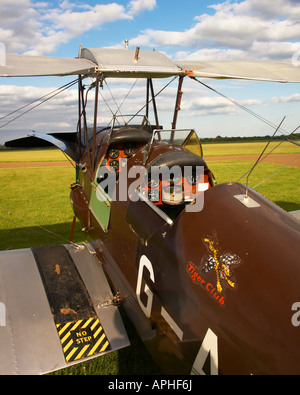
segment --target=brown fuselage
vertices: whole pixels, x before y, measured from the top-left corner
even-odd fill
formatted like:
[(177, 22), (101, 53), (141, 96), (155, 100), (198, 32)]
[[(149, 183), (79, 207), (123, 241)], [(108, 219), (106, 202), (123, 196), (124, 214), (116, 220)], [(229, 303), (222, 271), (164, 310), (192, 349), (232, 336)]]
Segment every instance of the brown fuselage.
[[(164, 221), (144, 201), (111, 201), (108, 229), (104, 229), (89, 209), (91, 193), (98, 168), (107, 152), (100, 147), (96, 165), (93, 171), (86, 165), (71, 193), (74, 211), (89, 234), (113, 288), (121, 293), (126, 311), (154, 357), (166, 373), (259, 374), (299, 374), (300, 369), (299, 340), (299, 328), (292, 323), (292, 305), (300, 300), (299, 282), (300, 278), (300, 225), (296, 219), (250, 188), (248, 197), (256, 203), (250, 207), (236, 197), (245, 194), (245, 185), (234, 183), (213, 186), (209, 169), (205, 170), (211, 187), (204, 192), (204, 208), (198, 212), (188, 212), (184, 209), (175, 215), (171, 225)], [(128, 157), (128, 169), (144, 163), (145, 144), (139, 144), (134, 155)], [(174, 146), (158, 145), (153, 148), (147, 163), (168, 152), (182, 149)]]

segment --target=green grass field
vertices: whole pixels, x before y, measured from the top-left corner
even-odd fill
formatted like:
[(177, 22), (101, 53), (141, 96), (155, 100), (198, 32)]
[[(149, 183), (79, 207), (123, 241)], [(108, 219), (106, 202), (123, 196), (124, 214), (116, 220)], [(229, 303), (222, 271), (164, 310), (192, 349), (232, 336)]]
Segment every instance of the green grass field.
[[(0, 151), (0, 162), (29, 162), (56, 161), (68, 161), (64, 154), (59, 149), (53, 148), (35, 148), (37, 149), (25, 150), (18, 150), (8, 149)], [(265, 147), (266, 142), (249, 142), (243, 143), (221, 143), (203, 144), (204, 157), (215, 156), (246, 155), (259, 155)], [(278, 154), (293, 153), (299, 153), (299, 147), (288, 142), (284, 142), (273, 152)], [(269, 146), (268, 151), (269, 151), (278, 145), (278, 142), (272, 142)]]
[[(0, 194), (0, 250), (23, 248), (42, 245), (67, 243), (69, 236), (73, 214), (69, 200), (70, 184), (75, 181), (75, 172), (73, 167), (66, 161), (66, 166), (32, 167), (16, 167), (0, 168), (1, 189)], [(132, 325), (125, 317), (125, 324), (129, 333), (132, 346), (86, 363), (57, 372), (57, 374), (154, 374), (159, 372), (139, 338), (138, 338)], [(258, 187), (257, 190), (286, 210), (293, 210), (300, 209), (300, 168), (288, 167)], [(207, 162), (214, 174), (218, 183), (236, 181), (250, 168), (253, 162), (243, 161), (209, 162), (209, 158)], [(59, 150), (49, 150), (19, 151), (0, 151), (0, 162), (15, 161), (50, 161), (65, 160)], [(229, 144), (208, 145), (204, 147), (204, 151), (208, 150), (210, 155), (224, 155), (224, 149), (230, 151), (232, 155), (243, 150), (247, 153), (259, 153), (261, 148), (260, 143), (250, 143), (248, 148), (243, 143)], [(278, 164), (264, 163), (256, 168), (250, 179), (250, 186), (254, 186), (282, 167)], [(81, 226), (77, 222), (74, 238), (75, 242), (85, 241), (85, 235), (81, 231)]]
[[(258, 155), (262, 152), (265, 147), (267, 143), (265, 142), (243, 142), (239, 143), (221, 143), (203, 144), (204, 157), (215, 156), (219, 156), (242, 155)], [(288, 142), (284, 142), (278, 146), (278, 148), (273, 152), (277, 154), (300, 153), (299, 147)], [(270, 143), (266, 152), (270, 151), (278, 145), (278, 142), (274, 141), (275, 142)], [(300, 143), (299, 141), (296, 142)]]
[(9, 149), (0, 151), (0, 162), (41, 162), (45, 161), (47, 162), (52, 161), (50, 162), (57, 161), (69, 161), (66, 157), (59, 149), (53, 148), (35, 148), (37, 149), (23, 150), (17, 150)]

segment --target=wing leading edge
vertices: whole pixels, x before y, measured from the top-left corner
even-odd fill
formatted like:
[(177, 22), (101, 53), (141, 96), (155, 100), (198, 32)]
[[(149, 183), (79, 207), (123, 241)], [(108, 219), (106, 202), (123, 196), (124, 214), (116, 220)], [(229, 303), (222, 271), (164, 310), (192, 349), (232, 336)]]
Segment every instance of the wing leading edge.
[(276, 61), (173, 61), (163, 54), (157, 51), (141, 50), (101, 48), (92, 49), (84, 48), (80, 54), (80, 58), (62, 58), (42, 56), (10, 55), (6, 55), (6, 64), (0, 67), (0, 77), (51, 76), (83, 75), (90, 76), (101, 74), (103, 78), (164, 78), (172, 76), (188, 76), (219, 79), (241, 79), (263, 81), (286, 82), (300, 82), (300, 68), (295, 66), (292, 62)]
[(43, 374), (53, 371), (97, 357), (129, 345), (129, 341), (117, 307), (107, 302), (113, 299), (111, 291), (102, 268), (91, 252), (92, 246), (85, 244), (78, 249), (73, 246), (55, 246), (0, 252), (0, 374)]

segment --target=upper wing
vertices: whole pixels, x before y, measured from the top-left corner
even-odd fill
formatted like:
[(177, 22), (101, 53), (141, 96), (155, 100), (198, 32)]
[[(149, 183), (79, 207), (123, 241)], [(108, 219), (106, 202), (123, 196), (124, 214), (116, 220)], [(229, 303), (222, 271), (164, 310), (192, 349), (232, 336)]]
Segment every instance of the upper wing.
[(0, 374), (41, 374), (49, 372), (96, 357), (129, 345), (129, 341), (117, 307), (111, 303), (113, 297), (101, 265), (96, 260), (91, 251), (91, 245), (83, 244), (78, 250), (73, 246), (54, 246), (12, 251), (4, 251), (0, 253)]
[(6, 59), (5, 66), (0, 66), (0, 77), (7, 77), (50, 76), (62, 76), (86, 74), (94, 74), (96, 65), (87, 60), (75, 58), (62, 58), (42, 56), (11, 55), (6, 55)]
[(5, 77), (36, 76), (55, 76), (78, 75), (93, 75), (97, 72), (101, 72), (104, 77), (141, 78), (148, 78), (155, 77), (160, 78), (179, 74), (182, 70), (173, 63), (173, 62), (160, 52), (143, 50), (139, 51), (130, 50), (108, 49), (82, 49), (80, 58), (59, 58), (40, 56), (6, 55), (6, 66), (0, 66), (0, 76)]
[(197, 61), (173, 61), (159, 51), (120, 49), (103, 48), (89, 49), (85, 48), (81, 51), (80, 58), (60, 58), (40, 56), (6, 55), (6, 66), (0, 66), (0, 77), (29, 76), (41, 76), (94, 75), (100, 72), (104, 77), (141, 78), (162, 78), (179, 75), (184, 75), (198, 77), (224, 79), (243, 79), (263, 81), (288, 82), (300, 82), (300, 68), (295, 66), (291, 62), (271, 61), (213, 61), (209, 62)]
[(183, 72), (176, 64), (163, 54), (157, 51), (142, 50), (136, 49), (138, 50), (109, 49), (101, 48), (99, 49), (83, 49), (81, 55), (84, 58), (90, 60), (98, 65), (98, 70), (106, 77), (143, 78), (162, 78), (177, 75)]
[(293, 66), (292, 62), (274, 61), (213, 61), (209, 62), (195, 61), (184, 61), (180, 62), (176, 62), (177, 65), (185, 70), (187, 75), (197, 77), (221, 79), (241, 79), (262, 81), (285, 82), (300, 82), (300, 67)]

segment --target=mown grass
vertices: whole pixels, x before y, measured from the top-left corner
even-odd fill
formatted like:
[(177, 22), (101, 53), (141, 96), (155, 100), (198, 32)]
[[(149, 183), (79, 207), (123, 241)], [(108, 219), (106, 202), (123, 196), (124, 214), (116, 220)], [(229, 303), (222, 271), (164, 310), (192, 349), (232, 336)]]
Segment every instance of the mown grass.
[[(53, 148), (37, 148), (35, 149), (26, 150), (20, 149), (6, 149), (0, 151), (0, 162), (26, 162), (59, 161), (67, 161), (67, 159), (63, 153), (59, 149)], [(259, 155), (267, 144), (266, 142), (241, 142), (237, 143), (221, 143), (203, 144), (204, 157), (215, 156), (246, 155)], [(279, 154), (290, 153), (299, 153), (299, 147), (288, 142), (284, 142), (273, 152)], [(279, 144), (275, 141), (270, 144), (267, 153)]]
[[(268, 142), (240, 142), (238, 143), (221, 143), (203, 144), (203, 151), (205, 157), (214, 156), (220, 156), (243, 155), (259, 155), (263, 150)], [(274, 152), (277, 154), (300, 153), (299, 145), (297, 146), (288, 142), (284, 142), (279, 145)], [(269, 152), (279, 144), (277, 141), (270, 143), (267, 149), (266, 153)]]
[[(300, 169), (293, 167), (287, 167), (281, 171), (282, 166), (278, 164), (268, 163), (260, 163), (254, 170), (249, 179), (249, 186), (254, 187), (259, 192), (266, 197), (287, 211), (291, 211), (300, 209)], [(208, 162), (208, 166), (213, 172), (218, 183), (229, 182), (236, 182), (252, 167), (254, 163), (249, 161), (244, 161)], [(244, 184), (246, 183), (246, 176), (239, 181)]]
[[(1, 187), (0, 192), (0, 250), (22, 248), (51, 244), (64, 243), (68, 241), (73, 215), (69, 198), (69, 186), (75, 179), (75, 172), (72, 166), (66, 162), (66, 166), (60, 167), (18, 167), (0, 168)], [(152, 360), (140, 339), (136, 334), (134, 327), (124, 315), (125, 324), (132, 344), (130, 347), (58, 372), (55, 374), (92, 375), (103, 374), (107, 375), (124, 374), (158, 374), (159, 370)], [(258, 187), (258, 191), (285, 209), (290, 210), (300, 209), (300, 168), (289, 167)], [(214, 173), (218, 183), (236, 181), (252, 166), (254, 162), (235, 161), (213, 162), (206, 161)], [(278, 164), (265, 163), (258, 165), (250, 179), (250, 186), (254, 186), (282, 167)], [(75, 242), (85, 241), (85, 234), (81, 233), (81, 225), (77, 221), (74, 237)], [(64, 159), (63, 155), (55, 150), (43, 151), (44, 158), (52, 158), (59, 154)], [(31, 152), (22, 151), (22, 160), (31, 161), (33, 156)], [(36, 225), (41, 226), (47, 230), (42, 229)], [(212, 155), (221, 155), (219, 152)]]
[(0, 151), (0, 162), (41, 162), (46, 161), (44, 162), (55, 161), (69, 161), (66, 157), (59, 149), (53, 148), (38, 148), (34, 149), (27, 150), (23, 149), (6, 149)]

